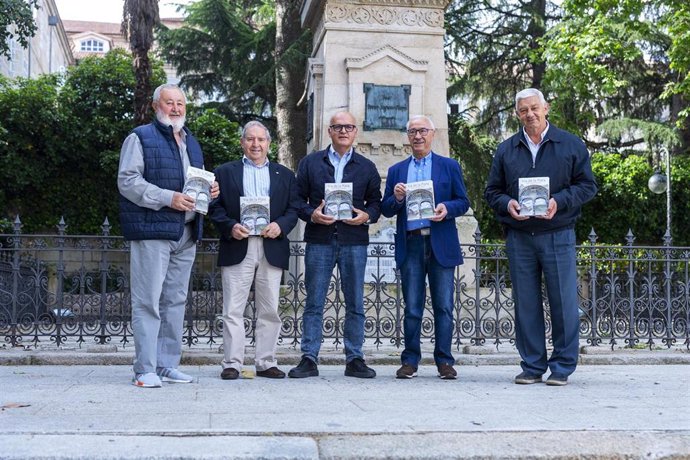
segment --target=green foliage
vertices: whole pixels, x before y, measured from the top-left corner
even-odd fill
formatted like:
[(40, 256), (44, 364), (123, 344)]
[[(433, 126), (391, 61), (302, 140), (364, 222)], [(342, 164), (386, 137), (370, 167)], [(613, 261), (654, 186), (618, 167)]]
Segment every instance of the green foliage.
[[(637, 155), (606, 154), (598, 153), (592, 156), (592, 168), (599, 186), (599, 191), (596, 197), (584, 206), (582, 217), (577, 225), (578, 241), (585, 240), (591, 229), (595, 230), (599, 243), (621, 243), (630, 230), (634, 233), (636, 244), (661, 245), (666, 225), (666, 194), (657, 195), (651, 192), (646, 185), (654, 171), (647, 158)], [(673, 243), (677, 245), (690, 245), (690, 237), (686, 230), (690, 225), (690, 159), (686, 157), (677, 157), (672, 160), (672, 231)]]
[[(131, 57), (126, 51), (116, 49), (101, 57), (84, 58), (78, 66), (70, 68), (65, 76), (49, 75), (30, 80), (20, 78), (15, 80), (0, 79), (0, 157), (0, 182), (4, 185), (0, 190), (0, 223), (5, 229), (19, 215), (23, 224), (22, 232), (53, 232), (60, 218), (64, 216), (68, 233), (100, 233), (105, 216), (110, 220), (112, 234), (119, 234), (118, 195), (116, 180), (121, 144), (134, 126), (132, 103), (136, 82)], [(204, 149), (206, 168), (212, 169), (222, 163), (241, 156), (238, 126), (213, 109), (197, 109), (191, 106), (188, 110), (188, 124)], [(166, 81), (161, 62), (155, 61), (152, 85), (157, 86)]]
[(544, 63), (537, 50), (537, 42), (560, 16), (560, 9), (556, 2), (543, 0), (520, 2), (512, 0), (456, 0), (451, 3), (446, 12), (446, 61), (453, 70), (447, 95), (469, 100), (470, 110), (476, 119), (476, 124), (486, 133), (498, 135), (506, 129), (513, 130), (516, 126), (516, 119), (512, 117), (514, 96), (518, 91), (527, 87), (540, 87), (544, 71)]
[(268, 116), (275, 104), (275, 63), (273, 53), (276, 29), (275, 21), (267, 19), (267, 1), (256, 1), (230, 2), (226, 0), (200, 0), (186, 7), (187, 15), (184, 26), (178, 29), (161, 29), (157, 31), (162, 57), (176, 67), (178, 74), (182, 76), (180, 84), (196, 93), (224, 97), (223, 101), (219, 108), (226, 114), (243, 123), (246, 117)]
[(483, 198), (483, 194), (491, 165), (494, 152), (497, 146), (495, 138), (478, 134), (477, 129), (472, 127), (461, 116), (449, 116), (449, 138), (451, 150), (451, 157), (457, 159), (462, 166), (464, 179), (468, 194), (474, 214), (482, 233), (482, 237), (486, 239), (498, 239), (501, 235), (501, 230), (494, 217), (494, 213)]
[[(119, 149), (124, 138), (132, 128), (131, 100), (134, 83), (131, 57), (124, 51), (114, 50), (102, 58), (88, 58), (62, 76), (44, 75), (32, 80), (22, 79), (0, 81), (0, 105), (3, 109), (0, 119), (0, 179), (3, 185), (0, 206), (0, 215), (13, 221), (15, 215), (20, 215), (25, 232), (52, 231), (63, 215), (70, 233), (98, 233), (105, 217), (117, 228), (117, 193), (116, 180)], [(164, 81), (162, 66), (158, 62), (156, 73), (157, 83)]]
[(12, 58), (10, 55), (9, 42), (14, 39), (23, 47), (27, 47), (29, 42), (29, 38), (34, 36), (37, 27), (33, 19), (32, 8), (38, 8), (38, 0), (3, 0), (0, 3), (0, 56)]
[[(663, 96), (669, 98), (673, 95), (681, 95), (685, 101), (690, 100), (690, 4), (685, 0), (669, 0), (670, 12), (661, 20), (668, 28), (669, 37), (671, 41), (668, 53), (670, 67), (673, 71), (676, 78), (669, 81)], [(690, 116), (690, 106), (686, 105), (679, 113), (679, 120), (676, 127), (681, 128), (687, 125), (687, 121)]]
[[(669, 28), (661, 26), (659, 20), (672, 12), (671, 0), (566, 0), (563, 4), (564, 16), (541, 40), (541, 55), (546, 65), (544, 88), (552, 97), (551, 120), (561, 127), (586, 137), (589, 129), (598, 126), (606, 120), (623, 118), (641, 123), (657, 121), (672, 127), (674, 120), (668, 120), (668, 111), (673, 119), (677, 114), (669, 99), (662, 97), (665, 86), (676, 79), (669, 67)], [(588, 142), (592, 147), (621, 147), (642, 143), (646, 140), (635, 135), (624, 138), (608, 139), (606, 143)]]
[(200, 109), (191, 106), (188, 110), (188, 127), (200, 143), (204, 152), (205, 166), (206, 170), (212, 170), (224, 163), (242, 158), (243, 153), (240, 143), (240, 128), (238, 124), (227, 119), (217, 109), (211, 108)]

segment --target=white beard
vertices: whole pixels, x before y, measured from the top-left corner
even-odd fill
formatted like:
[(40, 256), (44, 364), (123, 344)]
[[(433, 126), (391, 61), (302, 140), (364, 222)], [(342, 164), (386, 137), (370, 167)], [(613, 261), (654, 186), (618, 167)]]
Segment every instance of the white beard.
[(169, 117), (160, 112), (156, 112), (156, 117), (158, 121), (166, 126), (172, 126), (174, 134), (181, 131), (185, 124), (186, 118), (185, 116), (177, 117), (174, 121)]

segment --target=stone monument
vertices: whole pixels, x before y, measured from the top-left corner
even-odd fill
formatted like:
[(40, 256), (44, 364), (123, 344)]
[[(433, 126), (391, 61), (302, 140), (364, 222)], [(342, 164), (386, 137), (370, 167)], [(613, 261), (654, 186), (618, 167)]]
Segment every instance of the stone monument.
[[(313, 51), (308, 63), (305, 99), (308, 109), (307, 152), (322, 149), (330, 143), (327, 131), (329, 120), (334, 113), (343, 110), (352, 112), (361, 125), (354, 147), (376, 164), (384, 181), (389, 167), (412, 154), (405, 131), (407, 119), (414, 115), (427, 115), (434, 121), (436, 131), (432, 147), (435, 153), (447, 156), (449, 152), (444, 47), (444, 12), (450, 0), (304, 0), (301, 9), (302, 26), (313, 32)], [(457, 220), (461, 243), (472, 243), (476, 222), (471, 212)], [(372, 241), (391, 239), (392, 220), (383, 218), (372, 231)], [(469, 285), (474, 282), (471, 260), (467, 260), (461, 271)]]

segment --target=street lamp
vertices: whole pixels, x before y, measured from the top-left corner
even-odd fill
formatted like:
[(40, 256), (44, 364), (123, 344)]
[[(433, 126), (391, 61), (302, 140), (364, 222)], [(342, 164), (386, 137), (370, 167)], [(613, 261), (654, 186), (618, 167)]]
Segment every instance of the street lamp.
[(670, 155), (670, 151), (666, 150), (665, 163), (666, 174), (661, 174), (658, 170), (648, 179), (648, 187), (653, 193), (660, 194), (666, 192), (667, 221), (666, 228), (666, 234), (665, 236), (670, 238), (671, 234), (671, 184), (670, 180), (671, 174)]
[(48, 23), (50, 31), (49, 36), (49, 69), (48, 74), (52, 73), (52, 44), (53, 30), (58, 24), (58, 20), (59, 20), (58, 16), (54, 15), (48, 15)]

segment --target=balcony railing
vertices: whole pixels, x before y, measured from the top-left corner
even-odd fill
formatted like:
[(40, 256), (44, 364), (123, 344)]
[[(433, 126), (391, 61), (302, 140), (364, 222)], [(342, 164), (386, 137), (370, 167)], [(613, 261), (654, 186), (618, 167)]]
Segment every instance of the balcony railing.
[[(17, 218), (13, 234), (0, 234), (0, 339), (10, 346), (62, 345), (66, 343), (109, 343), (124, 346), (132, 342), (129, 278), (129, 244), (120, 237), (112, 236), (106, 219), (101, 235), (66, 235), (63, 221), (54, 235), (21, 234), (21, 224)], [(660, 246), (635, 246), (633, 233), (628, 234), (624, 245), (599, 245), (593, 231), (588, 241), (578, 247), (579, 297), (581, 339), (594, 346), (690, 346), (690, 248), (671, 246), (669, 238)], [(496, 345), (514, 342), (515, 326), (510, 277), (504, 244), (481, 243), (481, 234), (476, 232), (475, 241), (462, 244), (465, 263), (455, 271), (455, 345)], [(365, 336), (370, 344), (400, 347), (403, 341), (402, 324), (404, 309), (399, 275), (394, 266), (394, 244), (376, 243), (369, 246), (364, 299), (366, 319)], [(190, 283), (185, 324), (184, 342), (186, 346), (213, 346), (222, 343), (222, 292), (220, 270), (216, 264), (218, 241), (205, 240), (199, 245)], [(281, 344), (297, 345), (301, 339), (302, 327), (301, 319), (305, 298), (303, 267), (305, 243), (296, 241), (291, 244), (291, 267), (284, 273), (279, 306), (282, 322)], [(339, 346), (342, 342), (345, 305), (337, 270), (332, 275), (325, 307), (323, 329), (324, 342)], [(245, 313), (245, 329), (249, 340), (253, 340), (256, 318), (253, 299), (251, 294)], [(430, 342), (435, 332), (429, 303), (422, 327), (422, 339)], [(548, 300), (544, 292), (545, 314), (549, 330)]]

